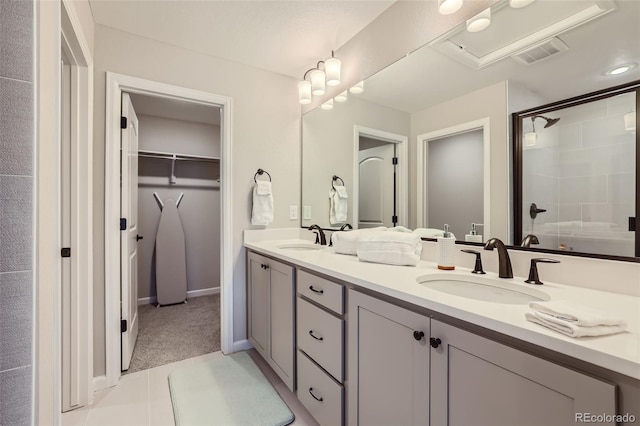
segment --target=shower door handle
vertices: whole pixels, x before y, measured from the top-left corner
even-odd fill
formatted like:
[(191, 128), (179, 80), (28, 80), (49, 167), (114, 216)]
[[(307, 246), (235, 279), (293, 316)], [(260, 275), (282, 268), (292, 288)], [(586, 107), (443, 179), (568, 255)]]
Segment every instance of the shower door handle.
[(631, 232), (635, 232), (636, 230), (636, 217), (629, 217), (628, 220), (628, 230)]

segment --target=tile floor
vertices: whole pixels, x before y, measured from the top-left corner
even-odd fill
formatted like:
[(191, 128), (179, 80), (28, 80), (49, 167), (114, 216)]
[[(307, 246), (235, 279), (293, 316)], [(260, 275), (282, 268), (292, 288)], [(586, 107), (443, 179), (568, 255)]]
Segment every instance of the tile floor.
[[(168, 385), (168, 376), (173, 370), (182, 366), (211, 359), (216, 357), (224, 356), (220, 351), (209, 354), (177, 362), (122, 376), (120, 382), (117, 386), (97, 392), (94, 396), (94, 401), (91, 406), (85, 407), (62, 414), (62, 426), (174, 426), (174, 420)], [(296, 426), (316, 426), (317, 423), (300, 403), (296, 397), (258, 354), (255, 350), (250, 350), (249, 353), (295, 416), (295, 420), (292, 424)]]

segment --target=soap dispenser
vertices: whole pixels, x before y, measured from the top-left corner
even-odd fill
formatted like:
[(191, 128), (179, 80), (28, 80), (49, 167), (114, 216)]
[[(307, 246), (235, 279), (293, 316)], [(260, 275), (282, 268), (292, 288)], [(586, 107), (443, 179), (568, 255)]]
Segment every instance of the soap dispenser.
[(452, 236), (449, 230), (449, 225), (445, 223), (443, 237), (439, 237), (437, 240), (438, 256), (438, 269), (445, 270), (455, 270), (455, 240)]
[(476, 223), (472, 223), (470, 233), (465, 235), (465, 241), (468, 242), (476, 242), (481, 243), (483, 242), (482, 237), (482, 235), (478, 235), (477, 232), (476, 228), (477, 224)]

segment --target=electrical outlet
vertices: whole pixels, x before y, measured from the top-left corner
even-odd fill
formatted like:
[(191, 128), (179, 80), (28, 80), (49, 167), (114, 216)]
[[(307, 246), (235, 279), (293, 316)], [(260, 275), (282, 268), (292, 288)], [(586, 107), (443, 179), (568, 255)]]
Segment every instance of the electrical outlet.
[(303, 209), (303, 219), (306, 220), (311, 220), (311, 206), (304, 206)]
[(297, 220), (298, 218), (298, 206), (294, 205), (290, 205), (289, 210), (289, 219), (292, 220)]

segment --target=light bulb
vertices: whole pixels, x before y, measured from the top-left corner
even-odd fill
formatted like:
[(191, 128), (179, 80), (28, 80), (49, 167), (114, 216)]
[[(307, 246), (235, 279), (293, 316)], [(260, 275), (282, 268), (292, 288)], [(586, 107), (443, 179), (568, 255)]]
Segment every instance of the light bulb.
[(466, 21), (466, 25), (467, 31), (472, 32), (478, 32), (483, 30), (490, 26), (491, 22), (491, 10), (492, 9), (488, 8)]
[(325, 92), (325, 75), (324, 71), (318, 69), (314, 69), (309, 75), (311, 80), (312, 90), (313, 95), (323, 95)]
[(325, 61), (326, 84), (329, 86), (335, 86), (340, 84), (341, 70), (341, 61), (335, 57), (331, 57)]
[(336, 102), (346, 102), (348, 99), (348, 92), (349, 91), (345, 90), (334, 98)]
[(321, 108), (325, 110), (329, 110), (333, 109), (333, 105), (334, 103), (333, 98), (321, 104)]
[(441, 14), (446, 15), (452, 14), (458, 11), (462, 6), (464, 0), (438, 0), (438, 9)]
[(311, 82), (307, 81), (308, 80), (303, 80), (298, 83), (298, 88), (299, 102), (302, 104), (307, 104), (311, 103)]

